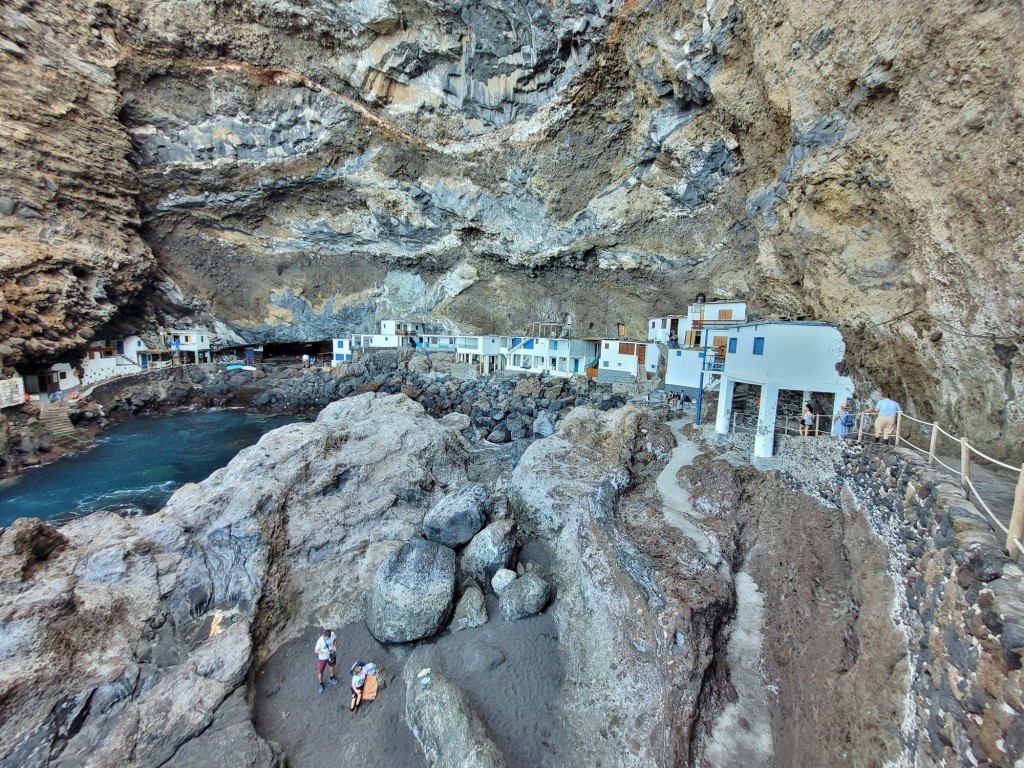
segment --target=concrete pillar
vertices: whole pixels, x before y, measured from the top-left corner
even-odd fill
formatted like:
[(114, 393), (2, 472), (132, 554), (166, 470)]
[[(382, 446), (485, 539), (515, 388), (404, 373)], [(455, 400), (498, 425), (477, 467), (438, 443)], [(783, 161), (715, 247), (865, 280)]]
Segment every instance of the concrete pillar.
[(721, 379), (719, 397), (717, 409), (715, 431), (720, 434), (725, 434), (729, 432), (729, 420), (732, 409), (735, 386), (735, 382), (723, 375)]
[(779, 389), (776, 385), (766, 384), (761, 386), (761, 393), (757, 429), (754, 442), (754, 456), (764, 458), (774, 456), (774, 433), (779, 393)]

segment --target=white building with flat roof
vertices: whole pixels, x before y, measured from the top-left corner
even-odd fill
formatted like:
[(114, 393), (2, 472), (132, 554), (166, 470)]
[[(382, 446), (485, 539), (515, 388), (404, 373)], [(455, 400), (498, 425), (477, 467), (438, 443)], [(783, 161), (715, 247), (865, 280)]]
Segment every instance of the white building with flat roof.
[(649, 325), (649, 338), (668, 346), (665, 379), (665, 391), (690, 395), (696, 399), (702, 383), (706, 387), (717, 373), (714, 365), (705, 371), (704, 358), (709, 357), (716, 362), (719, 371), (727, 353), (726, 338), (722, 329), (741, 324), (746, 321), (746, 303), (741, 301), (691, 303), (686, 315), (676, 315), (650, 319)]
[[(780, 390), (802, 391), (804, 400), (808, 402), (811, 393), (828, 393), (834, 396), (832, 413), (853, 395), (852, 379), (839, 373), (836, 368), (845, 355), (845, 343), (837, 327), (826, 323), (813, 322), (764, 321), (747, 323), (720, 331), (726, 336), (726, 354), (720, 369), (721, 384), (716, 419), (716, 433), (729, 432), (734, 390), (738, 382), (760, 387), (757, 428), (754, 443), (754, 456), (768, 457), (773, 455), (775, 426)], [(705, 360), (705, 367), (715, 365), (715, 360)]]
[(182, 363), (205, 363), (211, 361), (211, 348), (209, 332), (204, 329), (192, 328), (190, 329), (179, 329), (161, 330), (161, 338), (167, 349)]
[(660, 354), (657, 344), (623, 339), (601, 339), (600, 344), (600, 355), (597, 380), (604, 383), (628, 383), (634, 381), (641, 375), (657, 374)]
[(502, 351), (506, 370), (526, 373), (545, 374), (566, 378), (576, 375), (586, 375), (586, 370), (595, 362), (599, 355), (597, 340), (591, 340), (527, 336), (505, 338), (505, 346)]

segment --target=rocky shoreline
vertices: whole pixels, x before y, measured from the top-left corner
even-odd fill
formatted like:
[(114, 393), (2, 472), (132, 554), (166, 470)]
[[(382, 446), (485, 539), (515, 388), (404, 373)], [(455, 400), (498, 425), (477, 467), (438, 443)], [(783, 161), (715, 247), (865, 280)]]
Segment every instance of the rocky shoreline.
[(401, 393), (420, 403), (432, 417), (458, 412), (469, 416), (474, 434), (498, 444), (551, 434), (559, 420), (572, 408), (589, 404), (605, 411), (625, 404), (625, 395), (613, 393), (610, 387), (583, 378), (563, 379), (554, 377), (453, 375), (451, 355), (403, 355), (391, 351), (366, 354), (359, 361), (327, 371), (301, 368), (293, 364), (265, 364), (252, 371), (229, 371), (209, 366), (184, 366), (107, 382), (95, 388), (85, 404), (69, 401), (66, 407), (77, 432), (75, 439), (52, 433), (41, 420), (38, 408), (11, 409), (0, 421), (0, 478), (88, 447), (88, 443), (110, 425), (139, 414), (164, 413), (184, 408), (241, 407), (261, 412), (312, 417), (331, 402), (365, 392)]

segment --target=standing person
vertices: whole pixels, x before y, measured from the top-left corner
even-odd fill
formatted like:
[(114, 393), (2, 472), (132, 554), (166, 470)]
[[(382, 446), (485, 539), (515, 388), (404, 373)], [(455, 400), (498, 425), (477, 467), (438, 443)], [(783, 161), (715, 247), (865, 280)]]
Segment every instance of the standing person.
[(888, 445), (896, 425), (896, 418), (901, 409), (901, 405), (883, 393), (883, 397), (872, 410), (877, 414), (874, 425), (874, 437), (876, 444), (881, 439)]
[(810, 436), (811, 432), (811, 428), (814, 424), (814, 413), (810, 403), (806, 403), (800, 417), (800, 436)]
[(335, 675), (336, 669), (336, 650), (337, 638), (331, 629), (324, 629), (323, 633), (317, 640), (314, 651), (318, 659), (317, 668), (318, 690), (321, 694), (325, 691), (322, 676), (325, 668), (329, 668), (330, 674), (330, 681), (333, 686), (339, 684)]
[(849, 405), (845, 402), (840, 405), (840, 409), (834, 414), (832, 430), (831, 431), (832, 436), (844, 438), (848, 436), (854, 424), (854, 417), (849, 411)]

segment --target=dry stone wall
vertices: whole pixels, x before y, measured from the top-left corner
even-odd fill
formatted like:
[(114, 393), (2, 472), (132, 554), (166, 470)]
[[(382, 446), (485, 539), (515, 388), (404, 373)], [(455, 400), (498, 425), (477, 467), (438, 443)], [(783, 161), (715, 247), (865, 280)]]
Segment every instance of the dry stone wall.
[(852, 446), (847, 450), (840, 471), (843, 487), (837, 499), (847, 510), (860, 509), (889, 546), (891, 572), (905, 595), (900, 617), (907, 630), (912, 669), (905, 736), (905, 752), (919, 764), (1015, 766), (1024, 756), (1024, 698), (1021, 667), (1024, 650), (1024, 570), (1010, 560), (983, 513), (965, 498), (964, 490), (907, 450), (877, 450), (870, 446)]

